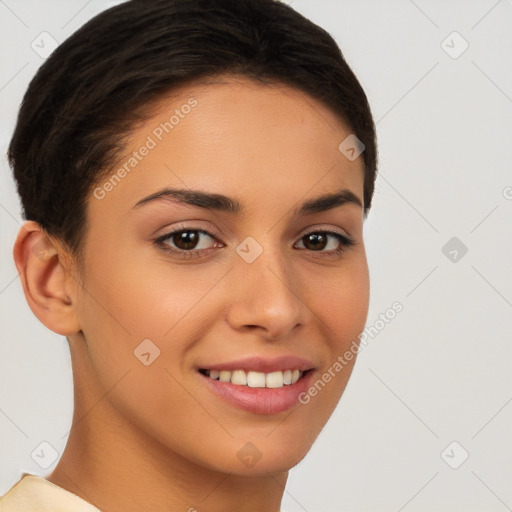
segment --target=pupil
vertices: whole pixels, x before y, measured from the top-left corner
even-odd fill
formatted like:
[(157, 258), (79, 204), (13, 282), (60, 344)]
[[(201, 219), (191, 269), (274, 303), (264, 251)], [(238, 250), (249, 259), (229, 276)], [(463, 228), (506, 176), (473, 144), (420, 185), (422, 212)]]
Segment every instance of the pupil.
[(325, 235), (317, 233), (318, 234), (311, 234), (306, 236), (306, 241), (305, 246), (309, 249), (313, 249), (318, 248), (322, 249), (325, 247), (326, 243), (326, 239)]
[(178, 238), (174, 240), (175, 245), (184, 250), (189, 249), (193, 249), (196, 245), (198, 240), (198, 236), (196, 232), (190, 231), (184, 231), (179, 234), (175, 235)]

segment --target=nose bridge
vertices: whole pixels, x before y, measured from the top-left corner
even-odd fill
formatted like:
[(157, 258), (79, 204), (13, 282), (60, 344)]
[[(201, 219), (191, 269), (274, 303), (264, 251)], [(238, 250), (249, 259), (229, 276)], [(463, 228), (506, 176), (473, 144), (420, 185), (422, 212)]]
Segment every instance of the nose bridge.
[(304, 312), (304, 306), (300, 299), (299, 280), (292, 280), (292, 272), (286, 257), (279, 243), (272, 241), (272, 236), (267, 236), (261, 243), (252, 237), (248, 237), (239, 244), (236, 249), (237, 256), (234, 263), (235, 268), (231, 278), (236, 280), (234, 287), (237, 291), (232, 297), (232, 301), (229, 308), (228, 320), (235, 329), (251, 328), (259, 327), (264, 330), (268, 338), (276, 338), (284, 336), (298, 324), (305, 321)]

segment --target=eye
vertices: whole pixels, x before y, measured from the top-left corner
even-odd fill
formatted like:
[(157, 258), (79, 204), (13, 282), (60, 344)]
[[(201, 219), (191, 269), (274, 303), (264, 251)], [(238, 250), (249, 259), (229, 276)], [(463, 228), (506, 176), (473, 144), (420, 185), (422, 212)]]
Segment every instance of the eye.
[[(187, 228), (183, 226), (179, 226), (171, 231), (155, 239), (154, 242), (158, 247), (167, 252), (182, 258), (194, 258), (199, 257), (204, 254), (215, 248), (224, 247), (212, 234), (205, 230), (194, 227)], [(344, 235), (335, 231), (325, 230), (317, 230), (309, 233), (303, 236), (299, 239), (299, 249), (309, 251), (315, 253), (319, 253), (323, 257), (335, 257), (340, 256), (345, 249), (355, 245), (355, 241)]]
[[(356, 244), (353, 240), (342, 234), (334, 231), (324, 230), (319, 230), (308, 233), (299, 240), (303, 247), (299, 247), (315, 252), (320, 252), (322, 255), (335, 257), (340, 255), (345, 249)], [(329, 248), (328, 251), (324, 249)]]
[(185, 258), (194, 257), (206, 252), (220, 244), (211, 244), (208, 239), (216, 241), (214, 236), (205, 230), (197, 228), (185, 228), (181, 226), (155, 239), (154, 243), (158, 245), (161, 249), (172, 254)]

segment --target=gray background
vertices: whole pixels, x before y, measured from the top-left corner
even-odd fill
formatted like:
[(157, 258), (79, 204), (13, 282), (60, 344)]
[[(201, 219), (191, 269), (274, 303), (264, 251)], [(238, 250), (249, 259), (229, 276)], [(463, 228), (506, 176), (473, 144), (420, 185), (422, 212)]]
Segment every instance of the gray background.
[[(368, 95), (378, 129), (380, 163), (373, 208), (364, 226), (371, 276), (370, 326), (397, 300), (404, 309), (372, 339), (360, 354), (354, 373), (340, 404), (307, 457), (291, 472), (282, 507), (288, 511), (512, 511), (512, 375), (511, 368), (512, 286), (512, 168), (512, 4), (511, 0), (449, 1), (292, 0), (291, 5), (333, 34)], [(6, 492), (25, 471), (46, 476), (56, 464), (42, 470), (30, 455), (45, 440), (62, 454), (71, 422), (72, 398), (70, 358), (65, 338), (48, 331), (34, 316), (26, 304), (10, 251), (21, 221), (19, 203), (6, 161), (2, 156), (0, 179), (0, 322), (0, 494)], [(21, 97), (43, 58), (31, 47), (32, 41), (42, 47), (40, 32), (46, 31), (59, 43), (100, 10), (120, 2), (90, 1), (30, 1), (0, 0), (1, 67), (0, 84), (0, 149), (4, 155)], [(458, 239), (443, 250), (452, 236)], [(463, 256), (461, 243), (469, 250)]]

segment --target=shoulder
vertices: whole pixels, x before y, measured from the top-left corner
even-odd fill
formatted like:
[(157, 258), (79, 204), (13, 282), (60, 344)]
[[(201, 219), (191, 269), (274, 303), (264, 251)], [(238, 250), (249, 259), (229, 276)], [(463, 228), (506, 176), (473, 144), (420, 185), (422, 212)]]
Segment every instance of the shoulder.
[(24, 473), (20, 480), (9, 489), (7, 493), (0, 497), (0, 511), (5, 512), (50, 512), (101, 512), (101, 511), (80, 497), (66, 490), (39, 476), (26, 473)]

